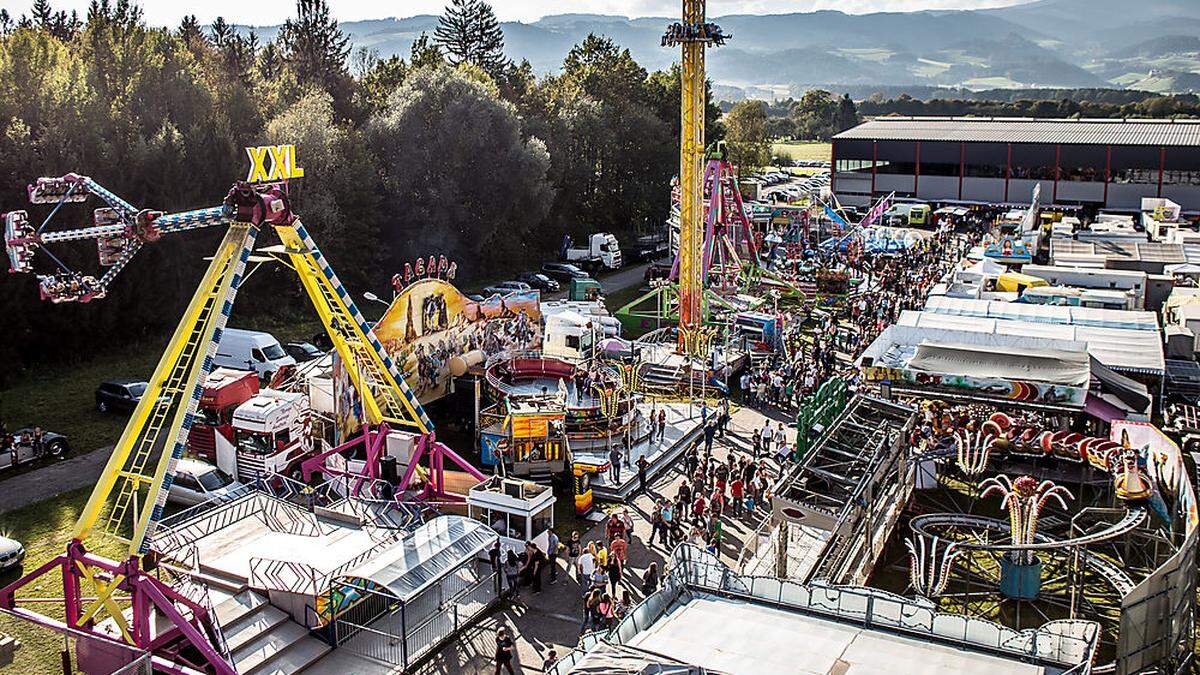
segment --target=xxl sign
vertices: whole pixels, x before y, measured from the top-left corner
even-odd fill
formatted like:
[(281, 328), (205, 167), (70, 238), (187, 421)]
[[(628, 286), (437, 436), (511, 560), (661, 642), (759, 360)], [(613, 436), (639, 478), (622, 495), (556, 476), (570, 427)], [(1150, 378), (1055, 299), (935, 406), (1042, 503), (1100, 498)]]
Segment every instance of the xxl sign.
[(246, 181), (251, 183), (274, 182), (304, 177), (304, 170), (297, 164), (295, 145), (282, 145), (247, 147), (246, 152), (250, 161), (250, 166)]

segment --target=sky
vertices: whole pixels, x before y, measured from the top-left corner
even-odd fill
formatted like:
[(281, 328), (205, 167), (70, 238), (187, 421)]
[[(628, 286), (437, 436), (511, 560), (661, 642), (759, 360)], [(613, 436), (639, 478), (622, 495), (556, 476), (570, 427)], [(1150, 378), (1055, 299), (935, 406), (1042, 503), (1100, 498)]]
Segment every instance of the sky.
[[(927, 9), (971, 9), (1019, 4), (1030, 0), (708, 0), (708, 14), (715, 17), (724, 14), (765, 14), (834, 9), (850, 13), (864, 13), (884, 11), (909, 11)], [(280, 23), (293, 12), (294, 0), (206, 0), (202, 3), (182, 3), (177, 0), (139, 0), (147, 20), (150, 24), (175, 26), (184, 14), (195, 14), (206, 24), (221, 15), (231, 22), (244, 25), (272, 25)], [(532, 21), (548, 14), (591, 13), (630, 16), (674, 16), (680, 12), (680, 0), (567, 0), (557, 3), (548, 3), (543, 0), (492, 0), (493, 7), (501, 20)], [(338, 20), (345, 21), (442, 13), (446, 0), (401, 0), (397, 2), (380, 2), (376, 0), (330, 0), (331, 9)], [(50, 0), (55, 9), (77, 10), (83, 15), (90, 0)], [(0, 4), (16, 17), (28, 11), (33, 0), (4, 1)]]

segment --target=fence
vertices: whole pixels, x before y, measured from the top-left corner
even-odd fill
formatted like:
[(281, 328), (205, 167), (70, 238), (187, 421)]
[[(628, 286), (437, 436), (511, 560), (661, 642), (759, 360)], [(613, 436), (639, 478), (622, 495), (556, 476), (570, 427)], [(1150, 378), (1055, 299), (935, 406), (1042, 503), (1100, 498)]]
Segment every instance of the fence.
[(346, 582), (335, 582), (334, 594), (356, 593), (363, 598), (335, 617), (333, 635), (337, 647), (376, 661), (406, 669), (433, 651), (438, 645), (458, 632), (460, 628), (478, 616), (497, 599), (497, 575), (488, 567), (483, 575), (479, 573), (473, 562), (456, 569), (405, 603), (385, 592), (366, 590)]

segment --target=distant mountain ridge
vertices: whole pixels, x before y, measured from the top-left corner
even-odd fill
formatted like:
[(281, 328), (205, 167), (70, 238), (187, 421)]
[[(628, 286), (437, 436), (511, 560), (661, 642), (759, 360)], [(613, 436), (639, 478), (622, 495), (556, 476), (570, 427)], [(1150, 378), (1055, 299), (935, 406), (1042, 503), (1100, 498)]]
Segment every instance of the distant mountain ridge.
[[(797, 93), (811, 85), (833, 83), (988, 88), (1089, 87), (1121, 87), (1143, 81), (1157, 81), (1164, 87), (1192, 87), (1200, 73), (1200, 0), (1140, 0), (1133, 6), (1126, 0), (1040, 0), (1026, 4), (986, 10), (891, 12), (854, 15), (830, 10), (770, 15), (735, 14), (713, 18), (734, 38), (726, 47), (709, 51), (708, 74), (724, 91), (749, 88), (781, 95)], [(662, 17), (630, 18), (595, 14), (550, 15), (532, 23), (504, 22), (507, 56), (528, 61), (538, 73), (555, 73), (568, 50), (592, 32), (613, 38), (649, 70), (665, 68), (678, 58), (677, 50), (661, 48), (660, 37), (667, 24), (677, 19)], [(342, 23), (356, 47), (366, 47), (383, 55), (408, 55), (412, 42), (422, 33), (433, 33), (438, 17), (423, 15), (399, 19), (378, 19)], [(262, 39), (273, 39), (278, 26), (254, 28)], [(1155, 79), (1156, 74), (1169, 71), (1179, 76)]]

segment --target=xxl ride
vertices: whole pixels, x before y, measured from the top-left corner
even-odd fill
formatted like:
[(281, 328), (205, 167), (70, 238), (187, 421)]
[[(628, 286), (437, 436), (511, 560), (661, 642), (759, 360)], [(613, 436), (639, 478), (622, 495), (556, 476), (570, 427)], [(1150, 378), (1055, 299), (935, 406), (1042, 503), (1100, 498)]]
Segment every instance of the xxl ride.
[[(435, 455), (432, 423), (298, 217), (291, 211), (285, 182), (235, 184), (219, 207), (169, 214), (138, 210), (86, 176), (71, 174), (57, 178), (42, 178), (28, 188), (31, 202), (55, 205), (39, 228), (30, 227), (26, 212), (6, 213), (6, 246), (13, 272), (33, 272), (33, 255), (42, 250), (62, 271), (40, 278), (43, 297), (54, 302), (84, 302), (104, 297), (109, 283), (143, 245), (169, 234), (210, 227), (226, 227), (226, 232), (78, 521), (66, 552), (0, 591), (0, 608), (54, 629), (85, 631), (98, 640), (117, 640), (155, 653), (154, 670), (179, 674), (201, 672), (234, 674), (206, 605), (187, 597), (149, 573), (157, 563), (150, 547), (179, 460), (184, 453), (203, 387), (256, 241), (263, 228), (273, 227), (284, 247), (278, 258), (296, 272), (362, 401), (366, 437), (384, 438), (392, 427), (418, 434), (418, 449), (410, 463), (409, 477), (424, 449), (430, 456), (432, 490), (441, 491), (441, 457)], [(29, 610), (20, 605), (16, 592), (38, 577), (61, 571), (65, 623)], [(97, 239), (105, 272), (99, 278), (74, 271), (44, 248), (47, 243)], [(83, 228), (50, 230), (46, 228), (65, 203), (82, 201), (96, 195), (108, 205), (96, 211), (96, 224)], [(116, 562), (90, 553), (99, 539), (117, 540), (127, 548), (127, 559)], [(294, 151), (270, 154), (278, 162), (296, 169)], [(173, 626), (165, 633), (154, 631), (155, 611)], [(378, 462), (369, 462), (364, 480), (374, 480)], [(273, 168), (268, 176), (285, 180), (290, 176)], [(378, 455), (383, 442), (368, 443)]]

